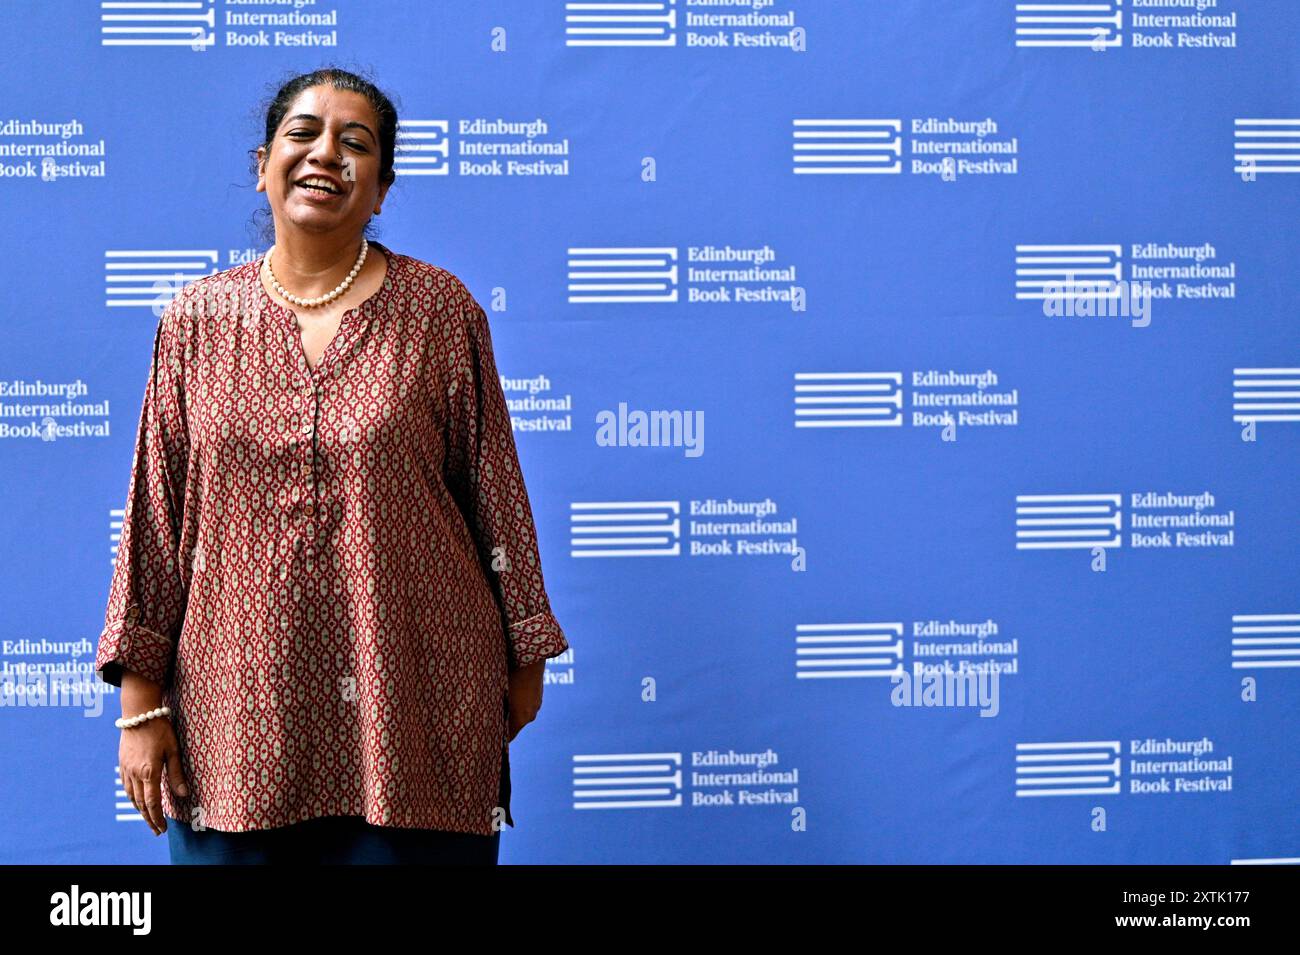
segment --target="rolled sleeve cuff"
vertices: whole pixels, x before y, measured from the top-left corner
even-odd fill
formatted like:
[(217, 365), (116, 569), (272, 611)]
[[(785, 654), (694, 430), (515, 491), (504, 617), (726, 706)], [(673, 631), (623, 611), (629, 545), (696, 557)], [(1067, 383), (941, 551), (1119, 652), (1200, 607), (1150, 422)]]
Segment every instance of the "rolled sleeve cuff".
[(133, 671), (152, 681), (165, 686), (169, 675), (173, 653), (173, 642), (160, 633), (139, 625), (136, 614), (129, 611), (126, 617), (106, 627), (100, 635), (94, 669), (103, 681), (111, 685), (121, 687), (123, 669)]
[(569, 648), (569, 644), (555, 616), (548, 610), (511, 625), (508, 632), (511, 655), (510, 668), (517, 669), (561, 654)]

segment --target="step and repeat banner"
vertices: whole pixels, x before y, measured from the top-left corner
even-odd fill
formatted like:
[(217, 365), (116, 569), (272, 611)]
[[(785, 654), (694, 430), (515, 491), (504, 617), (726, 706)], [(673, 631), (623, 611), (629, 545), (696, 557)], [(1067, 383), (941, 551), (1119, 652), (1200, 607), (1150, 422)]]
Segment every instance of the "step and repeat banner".
[(164, 303), (185, 283), (257, 258), (265, 250), (251, 165), (268, 97), (287, 77), (330, 63), (369, 74), (399, 104), (398, 178), (376, 223), (380, 242), (456, 273), (486, 308), (540, 535), (548, 592), (573, 648), (548, 663), (543, 712), (511, 745), (514, 826), (503, 835), (503, 862), (1271, 863), (1300, 861), (1300, 275), (1300, 5), (1291, 0), (1095, 0), (1086, 4), (1005, 0), (191, 0), (161, 3), (48, 1), (0, 8), (3, 249), (4, 620), (0, 856), (6, 862), (166, 862), (166, 847), (129, 806), (117, 776), (119, 698), (92, 673), (155, 328)]

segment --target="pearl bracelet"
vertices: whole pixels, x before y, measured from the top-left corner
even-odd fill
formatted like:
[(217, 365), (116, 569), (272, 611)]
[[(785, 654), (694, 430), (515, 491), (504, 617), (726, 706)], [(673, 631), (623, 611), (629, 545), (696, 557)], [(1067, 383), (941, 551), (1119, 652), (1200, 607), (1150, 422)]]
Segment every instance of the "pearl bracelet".
[(127, 728), (133, 728), (151, 719), (161, 716), (170, 716), (171, 710), (168, 706), (163, 706), (132, 717), (126, 718), (120, 718), (115, 721), (115, 726), (120, 729)]

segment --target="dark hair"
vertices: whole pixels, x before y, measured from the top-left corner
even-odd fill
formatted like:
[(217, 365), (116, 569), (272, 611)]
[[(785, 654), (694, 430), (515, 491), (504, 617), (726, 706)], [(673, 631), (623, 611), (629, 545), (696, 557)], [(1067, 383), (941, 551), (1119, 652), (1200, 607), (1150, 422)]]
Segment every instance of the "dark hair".
[[(377, 114), (379, 122), (378, 134), (380, 150), (379, 183), (390, 184), (395, 180), (394, 161), (398, 116), (393, 100), (371, 80), (357, 73), (333, 66), (325, 66), (309, 73), (292, 75), (271, 85), (274, 91), (257, 112), (264, 125), (262, 146), (269, 152), (277, 130), (298, 95), (310, 87), (324, 85), (337, 90), (357, 93), (365, 97)], [(268, 204), (253, 213), (253, 232), (266, 244), (274, 242), (274, 221)], [(257, 149), (249, 150), (253, 175), (258, 175)], [(374, 239), (373, 214), (363, 231), (368, 239)]]

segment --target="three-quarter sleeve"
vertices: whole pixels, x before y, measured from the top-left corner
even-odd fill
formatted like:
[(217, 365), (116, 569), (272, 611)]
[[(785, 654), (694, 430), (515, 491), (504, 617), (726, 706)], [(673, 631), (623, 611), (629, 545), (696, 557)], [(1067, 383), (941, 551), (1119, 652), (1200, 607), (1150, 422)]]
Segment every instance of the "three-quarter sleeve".
[(188, 597), (179, 553), (189, 449), (182, 365), (183, 346), (178, 327), (182, 318), (179, 294), (166, 307), (155, 331), (152, 359), (138, 426), (132, 466), (103, 629), (99, 637), (94, 669), (106, 683), (121, 687), (123, 669), (134, 671), (159, 684), (167, 686)]
[(480, 561), (496, 594), (508, 640), (509, 664), (511, 671), (561, 654), (570, 646), (549, 604), (542, 573), (535, 525), (518, 458), (509, 412), (497, 372), (486, 312), (465, 290), (447, 384), (447, 452), (444, 466), (448, 484), (456, 493), (477, 547)]

